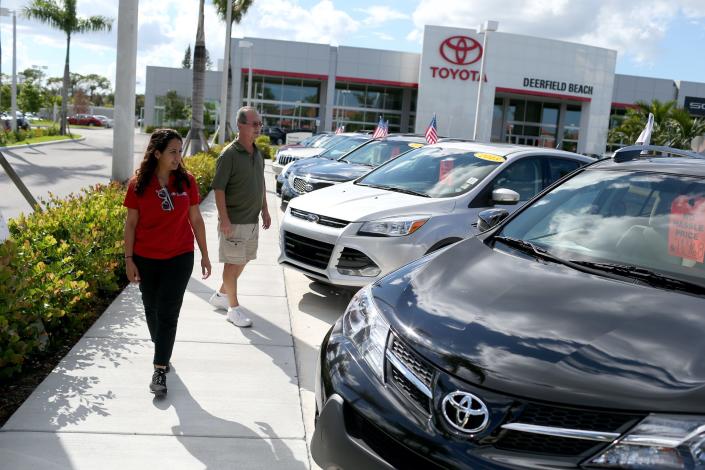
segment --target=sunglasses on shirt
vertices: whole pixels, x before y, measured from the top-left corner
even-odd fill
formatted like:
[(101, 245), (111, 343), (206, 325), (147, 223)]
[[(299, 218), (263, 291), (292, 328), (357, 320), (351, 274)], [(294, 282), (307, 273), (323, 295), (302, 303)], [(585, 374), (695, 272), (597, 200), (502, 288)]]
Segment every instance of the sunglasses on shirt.
[(163, 186), (157, 191), (157, 195), (162, 201), (161, 206), (163, 211), (170, 211), (174, 210), (174, 206), (172, 201), (168, 189)]

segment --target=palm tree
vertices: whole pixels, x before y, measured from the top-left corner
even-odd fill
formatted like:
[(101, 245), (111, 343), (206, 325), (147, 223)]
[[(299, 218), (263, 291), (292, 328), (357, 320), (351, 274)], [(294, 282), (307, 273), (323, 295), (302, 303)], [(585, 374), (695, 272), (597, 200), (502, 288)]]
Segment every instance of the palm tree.
[(654, 114), (654, 122), (658, 124), (665, 123), (666, 120), (671, 117), (671, 112), (676, 106), (676, 101), (668, 101), (662, 102), (658, 99), (654, 99), (649, 103), (642, 101), (635, 102), (635, 111), (646, 119), (650, 113)]
[[(255, 0), (213, 0), (213, 3), (219, 16), (223, 21), (227, 21), (227, 6), (229, 2), (232, 6), (231, 15), (231, 23), (239, 24), (246, 13)], [(229, 140), (228, 132), (232, 128), (231, 124), (232, 106), (232, 62), (229, 62), (227, 73), (227, 102), (228, 111), (226, 114), (226, 121), (224, 126), (221, 125), (221, 128), (225, 134), (225, 140)], [(230, 36), (226, 40), (231, 41)]]
[(194, 49), (193, 66), (192, 95), (192, 107), (191, 124), (186, 146), (190, 140), (191, 155), (201, 152), (203, 143), (202, 137), (204, 135), (203, 128), (204, 93), (205, 73), (205, 50), (204, 27), (204, 0), (199, 0), (199, 14), (196, 40)]
[(113, 20), (104, 16), (78, 17), (76, 9), (76, 0), (32, 0), (30, 4), (23, 9), (23, 15), (29, 19), (35, 19), (39, 21), (64, 32), (67, 39), (66, 54), (63, 80), (61, 110), (60, 134), (65, 136), (66, 130), (68, 91), (70, 84), (69, 59), (71, 35), (89, 32), (111, 31)]

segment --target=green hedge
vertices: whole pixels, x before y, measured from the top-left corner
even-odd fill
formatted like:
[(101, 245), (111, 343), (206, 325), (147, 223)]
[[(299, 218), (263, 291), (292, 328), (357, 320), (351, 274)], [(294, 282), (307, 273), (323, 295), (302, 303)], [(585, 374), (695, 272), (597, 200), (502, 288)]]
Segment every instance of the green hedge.
[(5, 146), (14, 144), (32, 138), (47, 136), (54, 136), (59, 135), (59, 128), (55, 125), (46, 128), (40, 127), (35, 127), (28, 130), (18, 129), (14, 132), (5, 130), (0, 130), (0, 146)]
[[(10, 238), (0, 246), (0, 379), (8, 379), (19, 373), (28, 359), (57, 344), (74, 333), (84, 331), (128, 282), (124, 274), (123, 233), (126, 210), (122, 205), (126, 189), (121, 184), (113, 183), (109, 185), (96, 185), (64, 198), (51, 197), (46, 203), (46, 210), (9, 220)], [(202, 197), (208, 193), (212, 180), (219, 147), (208, 152), (185, 158), (185, 166), (195, 175)]]

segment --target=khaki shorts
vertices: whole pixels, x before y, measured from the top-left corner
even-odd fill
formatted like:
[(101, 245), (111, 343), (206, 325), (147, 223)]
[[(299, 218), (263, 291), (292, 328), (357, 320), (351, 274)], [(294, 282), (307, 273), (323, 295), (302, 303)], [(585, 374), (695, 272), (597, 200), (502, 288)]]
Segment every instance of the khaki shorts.
[(231, 234), (226, 238), (219, 230), (219, 261), (222, 263), (243, 265), (252, 260), (256, 259), (256, 255), (258, 246), (258, 237), (259, 227), (257, 223), (254, 224), (232, 224)]

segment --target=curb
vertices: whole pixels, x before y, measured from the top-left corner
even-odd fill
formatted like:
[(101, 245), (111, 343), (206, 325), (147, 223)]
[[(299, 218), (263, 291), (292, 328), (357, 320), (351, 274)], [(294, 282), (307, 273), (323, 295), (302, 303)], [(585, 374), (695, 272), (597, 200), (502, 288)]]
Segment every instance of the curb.
[(25, 144), (9, 146), (4, 147), (0, 147), (0, 151), (5, 150), (28, 148), (44, 146), (54, 144), (66, 143), (71, 142), (79, 142), (85, 140), (85, 136), (75, 139), (68, 139), (49, 141), (32, 144)]

